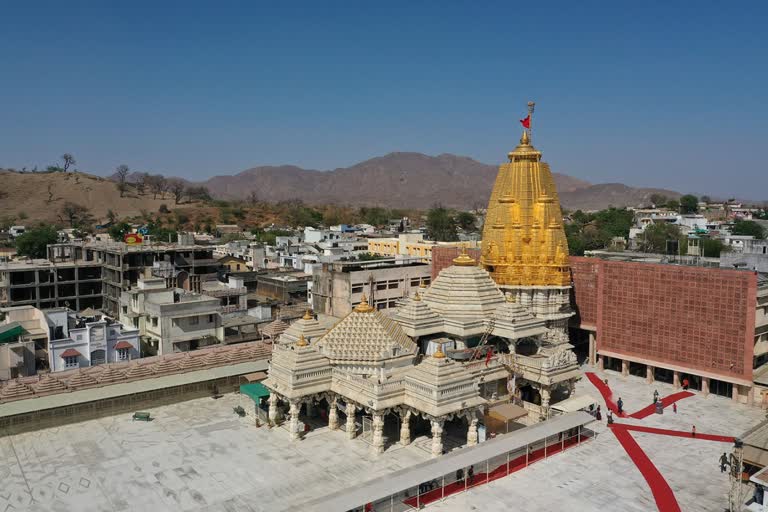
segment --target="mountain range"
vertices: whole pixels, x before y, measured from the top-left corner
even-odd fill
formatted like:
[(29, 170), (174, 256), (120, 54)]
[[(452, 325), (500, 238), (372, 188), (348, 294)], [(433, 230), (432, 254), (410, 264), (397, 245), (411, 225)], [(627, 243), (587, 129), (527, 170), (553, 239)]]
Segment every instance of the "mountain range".
[[(468, 209), (486, 205), (498, 170), (498, 166), (485, 164), (467, 157), (448, 154), (433, 156), (411, 152), (395, 152), (358, 163), (353, 166), (326, 171), (311, 170), (289, 165), (254, 167), (233, 175), (218, 175), (198, 184), (206, 186), (214, 197), (226, 199), (244, 199), (253, 192), (260, 200), (273, 201), (300, 199), (309, 204), (328, 204), (333, 203), (360, 206), (380, 206), (394, 208), (428, 208), (436, 203), (453, 208)], [(553, 173), (563, 208), (593, 210), (612, 206), (621, 207), (648, 204), (650, 195), (656, 193), (672, 198), (680, 197), (679, 192), (653, 188), (636, 188), (618, 183), (593, 184), (562, 173)]]

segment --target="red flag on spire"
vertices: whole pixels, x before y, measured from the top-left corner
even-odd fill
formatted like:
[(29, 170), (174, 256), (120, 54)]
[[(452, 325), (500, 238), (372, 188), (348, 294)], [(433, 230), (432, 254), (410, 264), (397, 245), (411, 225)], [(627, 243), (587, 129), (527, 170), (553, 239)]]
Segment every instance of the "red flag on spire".
[(488, 366), (489, 362), (490, 362), (493, 355), (493, 348), (491, 347), (489, 347), (488, 351), (487, 349), (486, 357), (485, 366)]
[(530, 124), (531, 118), (530, 114), (525, 118), (520, 120), (520, 122), (524, 128), (529, 129), (530, 129)]

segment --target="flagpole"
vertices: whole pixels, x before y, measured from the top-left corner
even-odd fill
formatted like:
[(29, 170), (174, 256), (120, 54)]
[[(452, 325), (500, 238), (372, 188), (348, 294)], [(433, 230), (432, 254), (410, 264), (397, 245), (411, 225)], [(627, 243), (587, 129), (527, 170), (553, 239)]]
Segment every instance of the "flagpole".
[(528, 106), (529, 126), (528, 131), (529, 129), (529, 137), (532, 144), (532, 118), (534, 111), (535, 106), (535, 102), (529, 101), (527, 105)]

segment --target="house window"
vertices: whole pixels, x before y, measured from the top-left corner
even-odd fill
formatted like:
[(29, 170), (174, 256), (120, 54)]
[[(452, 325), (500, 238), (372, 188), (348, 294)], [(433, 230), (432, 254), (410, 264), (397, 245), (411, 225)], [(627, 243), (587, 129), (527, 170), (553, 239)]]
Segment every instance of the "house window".
[(189, 324), (192, 325), (198, 325), (199, 323), (199, 317), (195, 316), (196, 317), (189, 317)]
[(128, 360), (129, 349), (125, 348), (122, 348), (117, 350), (117, 360), (120, 361), (124, 361)]
[(398, 282), (391, 282), (388, 284), (388, 288), (391, 289), (397, 289), (399, 284)]
[(376, 288), (376, 290), (383, 290), (387, 289), (387, 283), (385, 282), (383, 283), (377, 283)]
[(78, 356), (70, 356), (68, 357), (64, 357), (64, 364), (65, 368), (75, 368), (79, 366)]
[(215, 319), (213, 314), (209, 314), (208, 317), (208, 322), (210, 323), (214, 323)]
[(357, 286), (353, 286), (352, 289), (352, 293), (362, 293), (363, 291), (363, 285), (359, 285)]
[(128, 313), (128, 308), (127, 306), (123, 306), (123, 313), (126, 314)]
[(158, 325), (158, 318), (156, 317), (152, 317), (152, 325), (153, 327), (157, 327)]

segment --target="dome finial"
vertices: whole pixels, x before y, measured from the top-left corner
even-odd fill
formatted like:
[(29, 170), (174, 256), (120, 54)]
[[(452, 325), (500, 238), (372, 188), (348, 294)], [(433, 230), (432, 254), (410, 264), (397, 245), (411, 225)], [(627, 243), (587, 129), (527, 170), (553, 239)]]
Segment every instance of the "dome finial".
[(520, 144), (523, 145), (530, 145), (530, 139), (529, 135), (528, 130), (524, 130), (520, 140)]
[(433, 354), (432, 356), (433, 358), (442, 359), (446, 358), (446, 354), (443, 352), (442, 348), (442, 344), (438, 344), (438, 346), (436, 350)]
[(360, 313), (368, 313), (374, 311), (374, 308), (370, 306), (367, 300), (367, 296), (363, 293), (361, 298), (361, 302), (353, 310)]
[(296, 345), (300, 347), (304, 347), (308, 346), (308, 343), (303, 334), (301, 334), (299, 339), (296, 343)]
[(307, 320), (312, 320), (313, 318), (312, 312), (311, 309), (308, 308), (302, 318), (302, 319)]
[(462, 247), (460, 255), (457, 258), (453, 259), (453, 264), (459, 266), (476, 266), (476, 261), (467, 254), (465, 247)]

